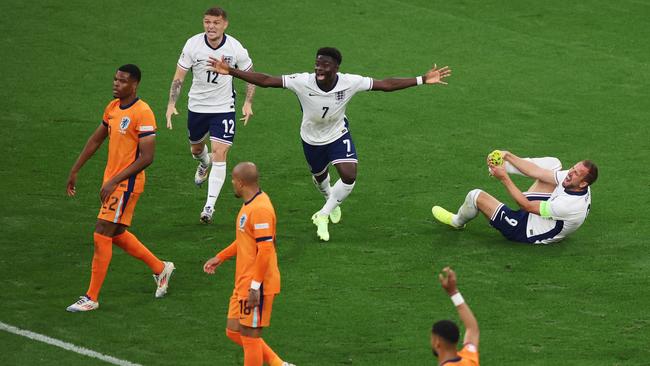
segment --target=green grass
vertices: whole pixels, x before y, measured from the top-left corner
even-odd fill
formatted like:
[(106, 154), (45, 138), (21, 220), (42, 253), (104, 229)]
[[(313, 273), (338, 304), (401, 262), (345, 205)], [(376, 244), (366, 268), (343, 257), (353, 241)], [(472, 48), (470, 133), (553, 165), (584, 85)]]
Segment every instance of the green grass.
[[(343, 221), (332, 229), (329, 244), (319, 244), (309, 219), (322, 203), (310, 180), (299, 141), (300, 110), (290, 91), (258, 89), (251, 124), (239, 127), (228, 165), (251, 159), (261, 168), (263, 189), (272, 197), (278, 216), (278, 251), (283, 283), (265, 339), (283, 357), (299, 365), (433, 365), (428, 336), (433, 320), (458, 317), (433, 275), (445, 265), (456, 267), (460, 287), (481, 325), (481, 358), (484, 365), (648, 365), (650, 337), (650, 257), (647, 247), (648, 183), (646, 169), (650, 161), (648, 97), (650, 91), (648, 1), (462, 1), (336, 1), (320, 3), (296, 2), (224, 1), (232, 22), (228, 30), (249, 49), (257, 70), (277, 74), (311, 70), (316, 48), (332, 44), (343, 52), (342, 71), (377, 77), (421, 75), (432, 63), (450, 65), (454, 72), (447, 87), (414, 88), (394, 93), (362, 93), (347, 108), (360, 161), (358, 183), (343, 207)], [(201, 273), (202, 262), (233, 240), (235, 216), (240, 205), (228, 184), (223, 190), (213, 226), (197, 224), (206, 189), (193, 188), (194, 161), (190, 157), (185, 133), (186, 84), (173, 131), (165, 129), (164, 112), (175, 63), (186, 38), (201, 31), (201, 14), (212, 2), (32, 2), (6, 0), (0, 6), (1, 81), (0, 187), (3, 192), (0, 214), (0, 321), (141, 364), (241, 365), (243, 353), (224, 336), (225, 317), (232, 286), (234, 263), (225, 264), (214, 278)], [(102, 293), (100, 311), (70, 315), (63, 310), (87, 288), (92, 252), (92, 236), (105, 157), (105, 147), (80, 171), (76, 199), (65, 197), (66, 175), (109, 100), (115, 67), (130, 61), (144, 69), (140, 95), (156, 111), (159, 128), (155, 163), (148, 169), (147, 189), (138, 203), (132, 231), (161, 258), (173, 260), (177, 267), (167, 299), (153, 299), (154, 284), (145, 266), (116, 249)], [(564, 242), (549, 246), (525, 246), (507, 242), (480, 217), (461, 233), (434, 223), (429, 210), (434, 203), (456, 210), (469, 189), (482, 188), (512, 204), (498, 182), (487, 177), (483, 157), (494, 148), (505, 148), (524, 156), (557, 156), (567, 165), (586, 157), (598, 162), (602, 175), (593, 188), (592, 211), (584, 226)], [(0, 364), (79, 364), (97, 361), (0, 331)]]

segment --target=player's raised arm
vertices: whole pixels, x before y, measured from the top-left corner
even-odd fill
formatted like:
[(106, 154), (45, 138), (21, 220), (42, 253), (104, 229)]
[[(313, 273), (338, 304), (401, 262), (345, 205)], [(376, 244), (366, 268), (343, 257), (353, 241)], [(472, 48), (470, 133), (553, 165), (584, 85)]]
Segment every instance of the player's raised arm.
[(388, 92), (407, 88), (424, 84), (439, 84), (448, 85), (444, 80), (445, 78), (451, 75), (451, 70), (446, 66), (439, 69), (434, 64), (433, 68), (423, 75), (413, 78), (392, 78), (380, 80), (373, 80), (373, 85), (371, 90), (376, 90)]
[(93, 133), (88, 140), (73, 166), (70, 172), (67, 183), (67, 192), (68, 196), (74, 196), (76, 192), (76, 180), (78, 172), (83, 166), (94, 154), (104, 141), (108, 135), (108, 128), (103, 121)]
[(479, 343), (479, 328), (477, 320), (468, 305), (464, 300), (457, 287), (457, 281), (455, 272), (449, 267), (445, 267), (439, 277), (439, 279), (443, 288), (448, 294), (456, 307), (460, 318), (465, 327), (464, 345), (471, 344), (475, 346), (478, 351)]
[(262, 87), (282, 88), (283, 86), (282, 78), (277, 76), (273, 76), (263, 73), (239, 70), (231, 67), (225, 61), (223, 58), (220, 60), (210, 57), (210, 63), (214, 71), (223, 75), (230, 75), (255, 85)]
[(184, 69), (177, 65), (176, 71), (171, 84), (168, 103), (167, 107), (166, 116), (167, 128), (172, 130), (172, 115), (178, 115), (178, 112), (175, 106), (181, 91), (184, 79), (188, 71)]

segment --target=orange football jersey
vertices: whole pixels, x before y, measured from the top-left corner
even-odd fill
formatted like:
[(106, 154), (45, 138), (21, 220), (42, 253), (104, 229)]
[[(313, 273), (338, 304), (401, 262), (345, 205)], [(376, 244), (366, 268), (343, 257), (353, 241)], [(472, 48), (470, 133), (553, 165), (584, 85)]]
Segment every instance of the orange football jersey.
[[(103, 182), (106, 182), (130, 165), (137, 159), (139, 152), (138, 148), (139, 138), (155, 134), (156, 128), (156, 123), (154, 115), (148, 104), (138, 98), (132, 104), (122, 107), (119, 99), (115, 99), (109, 103), (105, 110), (102, 123), (108, 127), (109, 142), (107, 163), (104, 174)], [(144, 191), (145, 175), (144, 170), (134, 176), (126, 179), (119, 184), (116, 190), (140, 193)]]
[(277, 262), (277, 254), (275, 250), (276, 220), (275, 211), (267, 194), (260, 191), (250, 200), (244, 203), (237, 216), (236, 227), (236, 237), (235, 241), (237, 249), (236, 260), (235, 289), (240, 297), (247, 297), (256, 270), (255, 265), (257, 254), (257, 245), (261, 242), (272, 242), (274, 246), (262, 284), (264, 295), (276, 294), (280, 292), (280, 274)]
[(467, 343), (458, 353), (458, 358), (447, 361), (440, 365), (449, 366), (479, 366), (479, 355), (477, 347), (470, 343)]

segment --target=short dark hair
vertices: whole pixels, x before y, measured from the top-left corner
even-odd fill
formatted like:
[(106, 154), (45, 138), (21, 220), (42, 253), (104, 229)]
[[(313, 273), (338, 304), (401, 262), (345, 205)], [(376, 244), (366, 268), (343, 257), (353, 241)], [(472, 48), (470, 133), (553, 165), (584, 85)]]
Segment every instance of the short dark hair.
[(140, 82), (141, 78), (141, 72), (140, 68), (136, 65), (132, 64), (126, 64), (119, 67), (118, 70), (119, 71), (125, 72), (130, 74), (130, 78), (137, 81), (138, 82)]
[(442, 338), (448, 342), (452, 344), (457, 344), (459, 340), (460, 334), (459, 328), (453, 321), (449, 320), (442, 320), (435, 323), (432, 328), (432, 333)]
[(226, 12), (223, 8), (219, 7), (211, 7), (205, 11), (204, 16), (210, 15), (211, 16), (221, 17), (225, 20), (227, 20), (227, 16)]
[(584, 177), (584, 181), (588, 183), (590, 185), (594, 183), (597, 180), (598, 176), (598, 168), (596, 164), (592, 161), (590, 160), (583, 160), (582, 163), (588, 170), (588, 174)]
[(324, 56), (328, 56), (332, 58), (336, 61), (338, 65), (340, 65), (342, 61), (342, 56), (339, 50), (335, 48), (331, 47), (323, 47), (318, 50), (316, 56), (317, 57), (320, 55)]

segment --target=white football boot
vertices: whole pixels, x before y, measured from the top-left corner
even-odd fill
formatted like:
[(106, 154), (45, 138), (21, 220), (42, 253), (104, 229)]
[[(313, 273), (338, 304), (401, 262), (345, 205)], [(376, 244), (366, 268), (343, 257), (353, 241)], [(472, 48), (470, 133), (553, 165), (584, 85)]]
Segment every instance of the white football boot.
[(173, 262), (164, 262), (164, 268), (160, 274), (156, 275), (154, 274), (153, 276), (157, 286), (155, 294), (155, 298), (160, 298), (164, 297), (167, 292), (169, 281), (175, 268)]
[(88, 296), (84, 295), (85, 296), (80, 296), (79, 300), (66, 308), (66, 311), (71, 312), (82, 312), (96, 310), (99, 306), (98, 302), (92, 301)]
[(200, 222), (206, 224), (211, 224), (213, 221), (212, 217), (214, 212), (215, 211), (211, 208), (213, 207), (205, 206), (202, 211), (200, 215)]
[(200, 186), (208, 179), (209, 175), (209, 166), (204, 167), (202, 163), (199, 163), (196, 170), (195, 177), (195, 185)]

